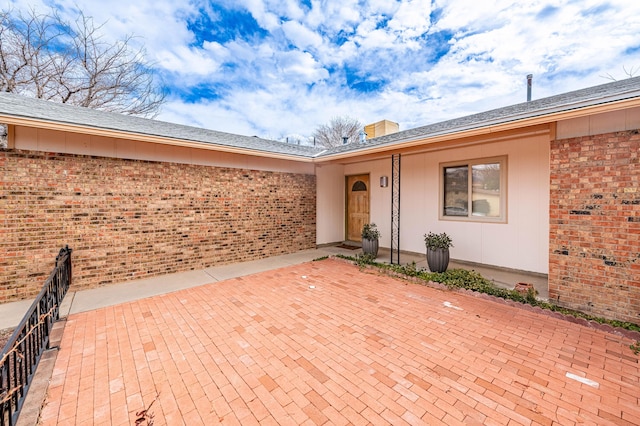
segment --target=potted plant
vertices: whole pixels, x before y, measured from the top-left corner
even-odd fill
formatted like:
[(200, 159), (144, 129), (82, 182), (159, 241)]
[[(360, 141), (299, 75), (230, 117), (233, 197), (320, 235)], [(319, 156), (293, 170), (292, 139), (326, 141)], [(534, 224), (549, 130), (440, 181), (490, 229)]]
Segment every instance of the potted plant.
[(375, 223), (368, 223), (364, 224), (361, 236), (362, 236), (362, 249), (365, 254), (370, 254), (376, 257), (378, 252), (380, 232), (377, 228)]
[(424, 241), (425, 239), (427, 261), (430, 271), (435, 272), (444, 272), (447, 270), (449, 261), (449, 248), (453, 246), (451, 237), (445, 233), (438, 234), (431, 232), (424, 235)]

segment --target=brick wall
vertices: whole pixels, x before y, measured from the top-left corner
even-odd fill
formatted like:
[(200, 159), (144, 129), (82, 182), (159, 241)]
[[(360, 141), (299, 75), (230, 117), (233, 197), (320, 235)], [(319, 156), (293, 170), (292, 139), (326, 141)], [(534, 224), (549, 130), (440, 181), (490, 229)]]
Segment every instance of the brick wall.
[(1, 150), (0, 155), (0, 254), (0, 303), (30, 297), (37, 293), (51, 270), (59, 249), (66, 244), (73, 248), (74, 290), (88, 288), (135, 279), (288, 253), (315, 247), (316, 183), (313, 175), (248, 170), (25, 151)]
[(640, 323), (640, 166), (639, 161), (640, 131), (627, 131), (600, 135), (551, 141), (550, 248), (549, 297), (561, 305), (608, 318)]

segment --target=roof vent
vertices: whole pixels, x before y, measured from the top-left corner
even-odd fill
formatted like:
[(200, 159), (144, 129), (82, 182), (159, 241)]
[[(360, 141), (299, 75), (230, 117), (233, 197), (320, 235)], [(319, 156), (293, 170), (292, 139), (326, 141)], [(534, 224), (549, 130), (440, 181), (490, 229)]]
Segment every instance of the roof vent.
[(532, 80), (533, 76), (532, 74), (528, 74), (527, 77), (527, 102), (529, 102), (531, 101), (532, 91)]

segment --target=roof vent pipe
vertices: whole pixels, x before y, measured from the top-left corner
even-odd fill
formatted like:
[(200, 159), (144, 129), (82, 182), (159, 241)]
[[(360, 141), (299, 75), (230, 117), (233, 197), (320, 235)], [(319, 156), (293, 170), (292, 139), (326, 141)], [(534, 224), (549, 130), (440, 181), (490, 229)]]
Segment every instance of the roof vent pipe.
[(532, 91), (532, 80), (533, 76), (532, 74), (528, 74), (527, 77), (527, 102), (529, 102), (531, 101)]
[(343, 143), (345, 146), (348, 142), (349, 137), (345, 136), (343, 136)]

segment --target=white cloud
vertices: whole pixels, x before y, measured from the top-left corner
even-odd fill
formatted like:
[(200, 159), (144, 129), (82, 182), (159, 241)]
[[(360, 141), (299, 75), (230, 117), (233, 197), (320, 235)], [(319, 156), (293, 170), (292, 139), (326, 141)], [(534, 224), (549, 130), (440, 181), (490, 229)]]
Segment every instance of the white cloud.
[(266, 2), (270, 10), (274, 10), (278, 14), (289, 19), (294, 20), (300, 20), (304, 18), (305, 13), (301, 7), (299, 0), (267, 0)]
[(203, 49), (208, 52), (211, 56), (211, 58), (220, 61), (228, 59), (228, 51), (226, 47), (217, 42), (207, 41), (203, 43)]
[(322, 36), (311, 30), (300, 23), (295, 21), (287, 21), (282, 23), (281, 27), (286, 37), (295, 45), (300, 49), (317, 48), (321, 46), (323, 41)]
[[(117, 40), (133, 32), (162, 72), (175, 93), (190, 93), (190, 100), (198, 99), (201, 86), (203, 99), (194, 103), (175, 98), (166, 104), (158, 118), (241, 134), (278, 137), (289, 134), (310, 135), (317, 126), (337, 115), (349, 115), (365, 123), (388, 119), (399, 122), (404, 129), (524, 101), (526, 97), (526, 74), (534, 73), (534, 99), (605, 82), (606, 73), (624, 79), (623, 66), (640, 68), (640, 3), (624, 0), (565, 2), (558, 0), (494, 0), (489, 7), (476, 0), (343, 0), (339, 1), (311, 0), (311, 11), (299, 0), (113, 0), (104, 3), (91, 0), (59, 0), (55, 2), (67, 17), (76, 6), (104, 26), (106, 40)], [(203, 12), (222, 17), (221, 8), (249, 13), (256, 22), (230, 22), (227, 38), (216, 39), (210, 34), (198, 38), (186, 21), (202, 17)], [(36, 7), (46, 11), (45, 0), (13, 0), (16, 8)], [(256, 24), (268, 33), (252, 31)], [(243, 30), (252, 34), (242, 38)]]
[(167, 70), (176, 73), (186, 75), (193, 74), (203, 76), (217, 71), (220, 65), (214, 58), (207, 56), (207, 52), (211, 51), (218, 54), (218, 56), (224, 56), (220, 48), (214, 44), (209, 43), (206, 50), (191, 48), (183, 45), (179, 46), (172, 50), (164, 50), (159, 52), (157, 56), (158, 65)]
[(367, 50), (368, 49), (380, 49), (393, 48), (396, 42), (396, 37), (394, 34), (382, 29), (374, 29), (376, 25), (368, 25), (374, 23), (367, 23), (367, 25), (363, 24), (358, 27), (358, 36), (356, 39), (360, 48)]
[(425, 33), (430, 28), (430, 16), (431, 10), (428, 3), (420, 0), (412, 0), (401, 3), (397, 11), (393, 16), (388, 25), (391, 30), (399, 34), (402, 39), (409, 39), (414, 37), (418, 37)]
[(445, 0), (436, 2), (437, 7), (442, 8), (442, 15), (439, 22), (435, 23), (437, 28), (455, 29), (463, 31), (475, 31), (488, 28), (496, 24), (499, 19), (499, 13), (508, 8), (514, 15), (520, 7), (518, 1), (506, 0), (496, 0), (492, 1), (490, 6), (481, 4), (478, 0), (461, 0), (449, 1)]
[(267, 30), (276, 30), (280, 22), (279, 16), (267, 10), (265, 2), (261, 0), (241, 0), (236, 3), (242, 5), (251, 13), (261, 27)]
[(361, 19), (361, 16), (359, 12), (362, 8), (357, 0), (326, 1), (318, 0), (312, 0), (312, 10), (306, 15), (305, 22), (310, 28), (315, 29), (323, 28), (332, 32), (338, 32), (342, 30), (348, 30), (354, 28)]
[(183, 123), (199, 127), (213, 129), (219, 131), (252, 136), (257, 135), (255, 126), (246, 117), (234, 110), (228, 109), (219, 103), (206, 101), (195, 103), (190, 103), (175, 99), (171, 99), (163, 107), (162, 112), (158, 118), (160, 120), (179, 123)]
[(107, 2), (98, 2), (91, 0), (57, 0), (56, 4), (64, 6), (67, 13), (64, 14), (70, 17), (75, 15), (74, 10), (81, 10), (88, 16), (93, 17), (96, 23), (104, 23), (103, 32), (106, 38), (120, 39), (126, 34), (135, 34), (146, 47), (149, 52), (158, 52), (172, 46), (186, 44), (193, 40), (193, 35), (187, 29), (184, 20), (185, 16), (191, 16), (197, 12), (189, 2), (179, 1), (173, 2), (164, 0), (155, 2), (149, 1), (111, 0)]
[(278, 56), (278, 61), (279, 67), (284, 77), (301, 78), (301, 82), (304, 84), (308, 84), (323, 80), (329, 77), (329, 73), (308, 52), (290, 51), (281, 53)]

